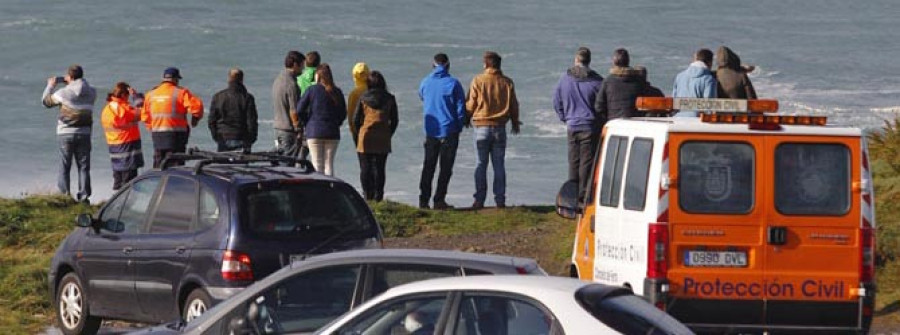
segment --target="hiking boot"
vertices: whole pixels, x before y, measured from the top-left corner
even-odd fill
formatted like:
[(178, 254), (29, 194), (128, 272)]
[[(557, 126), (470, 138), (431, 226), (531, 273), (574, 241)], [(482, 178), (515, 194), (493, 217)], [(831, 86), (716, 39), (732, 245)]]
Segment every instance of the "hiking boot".
[(484, 204), (481, 202), (476, 201), (472, 203), (471, 209), (475, 210), (482, 209), (484, 208)]
[(430, 209), (427, 201), (425, 202), (420, 201), (418, 207), (420, 209)]
[(436, 210), (445, 210), (454, 209), (455, 207), (451, 205), (450, 205), (444, 201), (435, 201), (433, 207)]
[(506, 208), (505, 202), (498, 202), (497, 204), (496, 202), (496, 206), (498, 209), (502, 209)]

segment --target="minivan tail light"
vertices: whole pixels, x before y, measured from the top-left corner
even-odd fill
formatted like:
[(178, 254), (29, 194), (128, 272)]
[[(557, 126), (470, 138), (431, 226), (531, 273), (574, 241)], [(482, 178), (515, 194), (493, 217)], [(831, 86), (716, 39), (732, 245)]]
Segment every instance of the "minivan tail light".
[(239, 252), (231, 250), (226, 250), (223, 256), (221, 271), (223, 279), (227, 281), (253, 281), (253, 274), (249, 255)]
[(648, 245), (647, 272), (646, 276), (650, 279), (664, 279), (667, 277), (668, 263), (666, 257), (668, 250), (669, 239), (668, 235), (668, 225), (665, 223), (652, 223), (649, 225), (648, 238)]
[(860, 243), (860, 282), (873, 282), (875, 274), (874, 254), (875, 242), (873, 228), (871, 227), (862, 227), (860, 233), (861, 240)]

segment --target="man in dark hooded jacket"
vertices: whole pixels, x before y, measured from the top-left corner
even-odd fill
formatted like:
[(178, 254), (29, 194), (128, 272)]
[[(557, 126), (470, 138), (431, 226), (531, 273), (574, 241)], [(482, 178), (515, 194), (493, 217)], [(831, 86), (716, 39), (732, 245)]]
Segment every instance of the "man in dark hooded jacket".
[(739, 56), (726, 46), (720, 46), (716, 54), (716, 59), (718, 66), (715, 74), (718, 83), (717, 88), (717, 94), (719, 98), (744, 99), (757, 99), (756, 93), (750, 80), (747, 75), (748, 69), (742, 66)]
[(566, 74), (562, 75), (556, 88), (553, 98), (553, 106), (561, 121), (565, 122), (567, 126), (568, 140), (569, 179), (577, 182), (579, 186), (579, 197), (590, 172), (593, 156), (603, 124), (597, 119), (593, 104), (595, 97), (603, 82), (603, 78), (589, 67), (591, 59), (591, 51), (585, 47), (580, 47), (576, 53), (574, 66), (568, 69)]
[(610, 70), (610, 74), (603, 83), (595, 101), (595, 109), (598, 113), (598, 117), (605, 122), (609, 120), (620, 118), (626, 118), (638, 116), (636, 108), (636, 98), (644, 94), (646, 90), (646, 83), (641, 75), (640, 71), (629, 66), (630, 61), (630, 57), (626, 49), (619, 49), (615, 50), (612, 60), (614, 65)]
[(243, 83), (243, 71), (237, 68), (232, 68), (229, 72), (228, 87), (215, 94), (212, 100), (208, 122), (211, 135), (218, 145), (218, 151), (244, 150), (249, 151), (252, 145), (257, 140), (258, 118), (254, 96), (248, 92)]

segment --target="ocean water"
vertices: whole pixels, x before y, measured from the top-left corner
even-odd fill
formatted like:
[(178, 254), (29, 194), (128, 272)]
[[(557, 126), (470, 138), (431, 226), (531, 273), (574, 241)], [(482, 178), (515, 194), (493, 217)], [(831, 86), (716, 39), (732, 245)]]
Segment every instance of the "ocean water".
[[(61, 75), (70, 63), (83, 64), (85, 76), (102, 97), (116, 81), (127, 81), (142, 92), (158, 84), (163, 68), (177, 65), (185, 78), (181, 83), (208, 103), (214, 93), (225, 87), (227, 69), (235, 65), (244, 69), (246, 85), (256, 97), (261, 121), (257, 150), (272, 148), (270, 86), (288, 50), (319, 51), (335, 72), (336, 82), (348, 93), (352, 87), (350, 68), (360, 60), (383, 72), (399, 103), (401, 124), (394, 139), (394, 153), (388, 158), (387, 198), (415, 204), (423, 151), (421, 104), (417, 95), (418, 82), (430, 71), (431, 55), (443, 51), (451, 56), (451, 72), (466, 85), (481, 68), (481, 53), (493, 49), (503, 55), (503, 71), (515, 81), (524, 124), (521, 136), (510, 136), (507, 152), (508, 204), (551, 204), (559, 185), (567, 176), (565, 129), (550, 107), (550, 95), (560, 75), (572, 62), (575, 48), (588, 45), (594, 52), (593, 68), (606, 74), (612, 50), (623, 46), (631, 52), (632, 64), (647, 66), (651, 83), (670, 93), (673, 77), (689, 63), (693, 51), (703, 46), (714, 50), (723, 43), (739, 53), (744, 63), (758, 65), (751, 77), (760, 96), (781, 100), (782, 111), (828, 115), (833, 123), (873, 128), (900, 114), (900, 63), (894, 59), (900, 52), (900, 2), (892, 0), (850, 1), (678, 1), (634, 0), (626, 2), (603, 0), (546, 1), (532, 0), (500, 1), (459, 0), (299, 1), (185, 1), (159, 0), (150, 2), (94, 1), (0, 0), (0, 140), (0, 197), (55, 191), (58, 157), (55, 132), (56, 109), (44, 109), (39, 99), (47, 77)], [(448, 201), (458, 206), (472, 202), (474, 157), (471, 129), (463, 132)], [(92, 159), (93, 201), (99, 201), (111, 195), (111, 174), (106, 144), (98, 121), (94, 126)], [(337, 176), (358, 185), (358, 163), (346, 129), (335, 164)], [(190, 146), (214, 149), (205, 121), (191, 135)], [(145, 132), (145, 157), (150, 159), (152, 146)], [(104, 103), (99, 100), (94, 109), (99, 113)]]

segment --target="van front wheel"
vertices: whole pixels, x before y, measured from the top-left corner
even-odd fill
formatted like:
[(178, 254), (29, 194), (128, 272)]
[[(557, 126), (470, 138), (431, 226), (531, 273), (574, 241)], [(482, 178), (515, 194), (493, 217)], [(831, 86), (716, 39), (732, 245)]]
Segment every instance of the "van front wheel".
[(64, 276), (57, 287), (56, 308), (57, 320), (62, 331), (65, 335), (84, 334), (96, 334), (101, 325), (101, 318), (90, 315), (88, 306), (88, 302), (80, 279), (73, 271)]
[(187, 322), (189, 322), (206, 312), (211, 306), (211, 297), (201, 288), (195, 288), (184, 301), (182, 313), (182, 318)]

